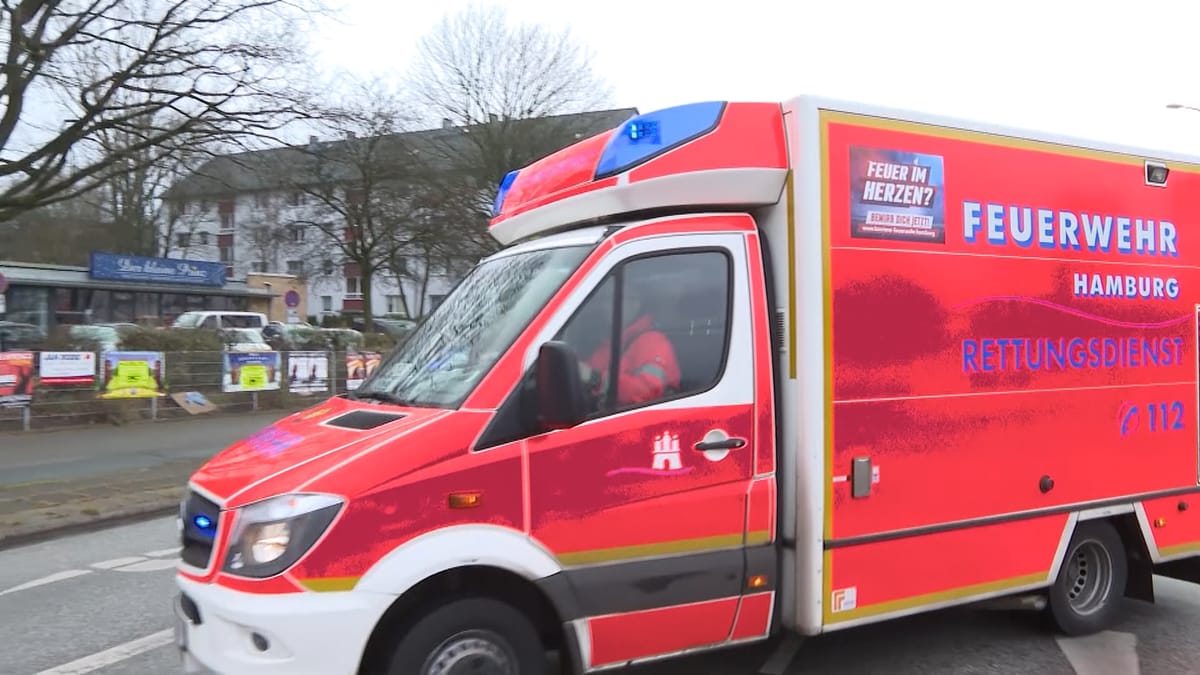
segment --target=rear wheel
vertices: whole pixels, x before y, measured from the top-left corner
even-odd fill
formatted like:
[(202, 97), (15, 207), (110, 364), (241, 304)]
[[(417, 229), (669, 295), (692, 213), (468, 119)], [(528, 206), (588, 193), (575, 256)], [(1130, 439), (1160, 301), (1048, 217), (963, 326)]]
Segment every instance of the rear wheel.
[(523, 614), (505, 603), (485, 598), (472, 598), (454, 601), (435, 609), (414, 623), (395, 648), (388, 675), (544, 675), (546, 662), (545, 651), (535, 627)]
[(1067, 635), (1083, 635), (1095, 633), (1105, 629), (1115, 621), (1125, 592), (1128, 573), (1127, 556), (1121, 537), (1115, 528), (1105, 520), (1082, 521), (1076, 528), (1057, 577), (1049, 592), (1048, 603), (1049, 614), (1057, 628)]

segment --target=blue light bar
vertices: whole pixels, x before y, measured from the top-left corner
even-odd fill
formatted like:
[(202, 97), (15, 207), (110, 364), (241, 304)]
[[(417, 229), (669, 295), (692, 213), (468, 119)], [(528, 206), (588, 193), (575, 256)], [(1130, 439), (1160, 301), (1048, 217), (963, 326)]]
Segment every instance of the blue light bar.
[(203, 531), (207, 531), (211, 529), (213, 525), (213, 523), (211, 519), (205, 515), (201, 514), (193, 517), (193, 522), (197, 528)]
[(595, 179), (600, 179), (626, 171), (662, 153), (687, 143), (715, 129), (721, 118), (726, 104), (722, 101), (687, 104), (646, 113), (634, 117), (623, 124), (610, 139), (597, 165)]
[(491, 215), (494, 217), (499, 215), (502, 209), (504, 201), (520, 170), (514, 170), (507, 173), (501, 182), (493, 204)]

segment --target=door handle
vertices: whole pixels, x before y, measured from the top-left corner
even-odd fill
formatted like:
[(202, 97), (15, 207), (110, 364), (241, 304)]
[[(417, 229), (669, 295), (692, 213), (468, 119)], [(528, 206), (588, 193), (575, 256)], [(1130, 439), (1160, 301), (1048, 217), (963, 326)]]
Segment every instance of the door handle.
[(717, 450), (723, 450), (738, 449), (746, 445), (746, 440), (741, 438), (734, 437), (721, 440), (703, 441), (697, 442), (694, 446), (694, 450), (702, 452)]

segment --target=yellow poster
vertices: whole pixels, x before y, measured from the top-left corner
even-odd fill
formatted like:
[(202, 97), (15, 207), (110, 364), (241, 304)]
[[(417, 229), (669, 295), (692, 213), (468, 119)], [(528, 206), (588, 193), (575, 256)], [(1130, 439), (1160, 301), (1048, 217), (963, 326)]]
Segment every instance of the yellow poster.
[(160, 352), (135, 352), (119, 351), (104, 353), (101, 360), (101, 376), (100, 397), (105, 399), (146, 398), (166, 395), (164, 372), (164, 355)]
[(224, 375), (222, 379), (222, 389), (226, 392), (234, 392), (276, 390), (280, 389), (281, 377), (281, 355), (279, 351), (266, 352), (226, 353), (224, 360)]

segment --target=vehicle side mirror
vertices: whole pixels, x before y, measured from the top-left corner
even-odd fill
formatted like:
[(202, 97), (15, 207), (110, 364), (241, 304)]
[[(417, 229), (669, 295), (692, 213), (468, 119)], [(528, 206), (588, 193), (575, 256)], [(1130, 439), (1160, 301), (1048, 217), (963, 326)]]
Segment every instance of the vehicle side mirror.
[(534, 392), (539, 423), (546, 429), (561, 429), (570, 427), (583, 420), (586, 399), (579, 371), (579, 361), (571, 348), (563, 342), (551, 341), (541, 346), (535, 368)]

